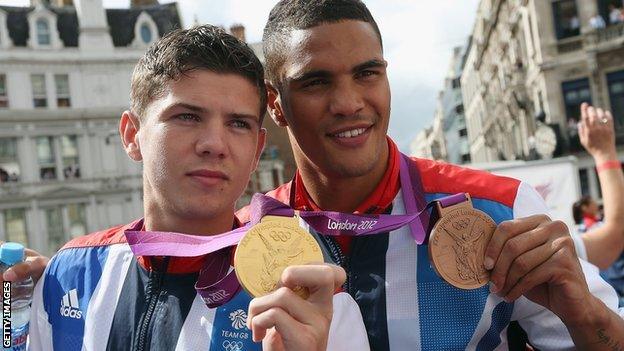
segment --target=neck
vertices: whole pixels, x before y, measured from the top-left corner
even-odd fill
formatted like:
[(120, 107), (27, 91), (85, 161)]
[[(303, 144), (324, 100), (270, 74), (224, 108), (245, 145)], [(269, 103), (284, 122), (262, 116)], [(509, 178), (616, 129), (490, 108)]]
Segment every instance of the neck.
[(208, 218), (203, 218), (199, 219), (195, 218), (176, 216), (172, 215), (153, 201), (149, 201), (146, 195), (144, 201), (144, 211), (145, 215), (144, 224), (146, 231), (174, 232), (195, 235), (207, 236), (220, 234), (232, 230), (233, 225), (235, 218), (233, 210), (226, 214), (222, 214)]
[(305, 188), (313, 201), (323, 210), (334, 211), (349, 213), (354, 212), (375, 190), (381, 181), (388, 167), (389, 153), (387, 149), (383, 157), (378, 161), (372, 170), (364, 175), (353, 177), (327, 176), (308, 162), (302, 162), (295, 155), (296, 162), (299, 166), (299, 172)]

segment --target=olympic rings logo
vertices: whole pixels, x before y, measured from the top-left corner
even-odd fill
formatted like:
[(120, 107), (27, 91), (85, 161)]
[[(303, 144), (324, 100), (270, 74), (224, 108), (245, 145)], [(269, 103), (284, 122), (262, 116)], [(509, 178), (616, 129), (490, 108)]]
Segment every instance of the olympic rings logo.
[(452, 223), (453, 228), (454, 228), (457, 230), (462, 230), (467, 228), (470, 223), (470, 220), (465, 218), (461, 219), (460, 219)]
[(224, 341), (223, 341), (222, 345), (225, 351), (242, 351), (243, 349), (243, 342), (241, 341), (234, 341), (226, 340)]

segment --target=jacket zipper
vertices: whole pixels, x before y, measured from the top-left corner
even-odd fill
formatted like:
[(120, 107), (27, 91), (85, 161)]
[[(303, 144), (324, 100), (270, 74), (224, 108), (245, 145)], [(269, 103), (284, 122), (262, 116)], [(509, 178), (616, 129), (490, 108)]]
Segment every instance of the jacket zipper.
[[(336, 264), (340, 266), (345, 269), (346, 275), (346, 280), (343, 286), (344, 291), (351, 294), (352, 284), (352, 279), (350, 269), (350, 261), (349, 257), (345, 255), (340, 247), (333, 237), (321, 235), (317, 237), (319, 237), (325, 246), (328, 250), (330, 255)], [(356, 240), (354, 237), (353, 241)], [(353, 242), (350, 244), (353, 245)]]
[(136, 351), (140, 351), (149, 350), (149, 346), (147, 344), (147, 336), (153, 315), (160, 295), (162, 291), (162, 287), (163, 279), (167, 269), (169, 257), (165, 257), (161, 269), (152, 270), (149, 274), (148, 287), (148, 307), (143, 319), (139, 327), (139, 334)]

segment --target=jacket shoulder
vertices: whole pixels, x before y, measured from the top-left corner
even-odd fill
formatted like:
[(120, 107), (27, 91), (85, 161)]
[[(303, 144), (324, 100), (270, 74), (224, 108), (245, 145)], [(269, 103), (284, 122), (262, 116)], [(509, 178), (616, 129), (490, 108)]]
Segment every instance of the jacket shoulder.
[(451, 194), (463, 192), (467, 192), (474, 198), (479, 198), (494, 201), (505, 205), (509, 207), (513, 207), (521, 181), (513, 178), (495, 175), (486, 171), (473, 169), (427, 159), (411, 158), (412, 162), (416, 164), (420, 172), (424, 190), (427, 193), (440, 193)]

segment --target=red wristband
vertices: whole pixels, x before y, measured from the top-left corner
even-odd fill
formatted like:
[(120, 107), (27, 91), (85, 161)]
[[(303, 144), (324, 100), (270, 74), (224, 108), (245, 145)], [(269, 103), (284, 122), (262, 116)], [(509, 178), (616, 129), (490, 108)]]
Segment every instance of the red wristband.
[(598, 173), (599, 173), (605, 170), (614, 169), (621, 169), (622, 167), (621, 162), (618, 160), (613, 160), (609, 161), (606, 161), (600, 164), (596, 167)]

